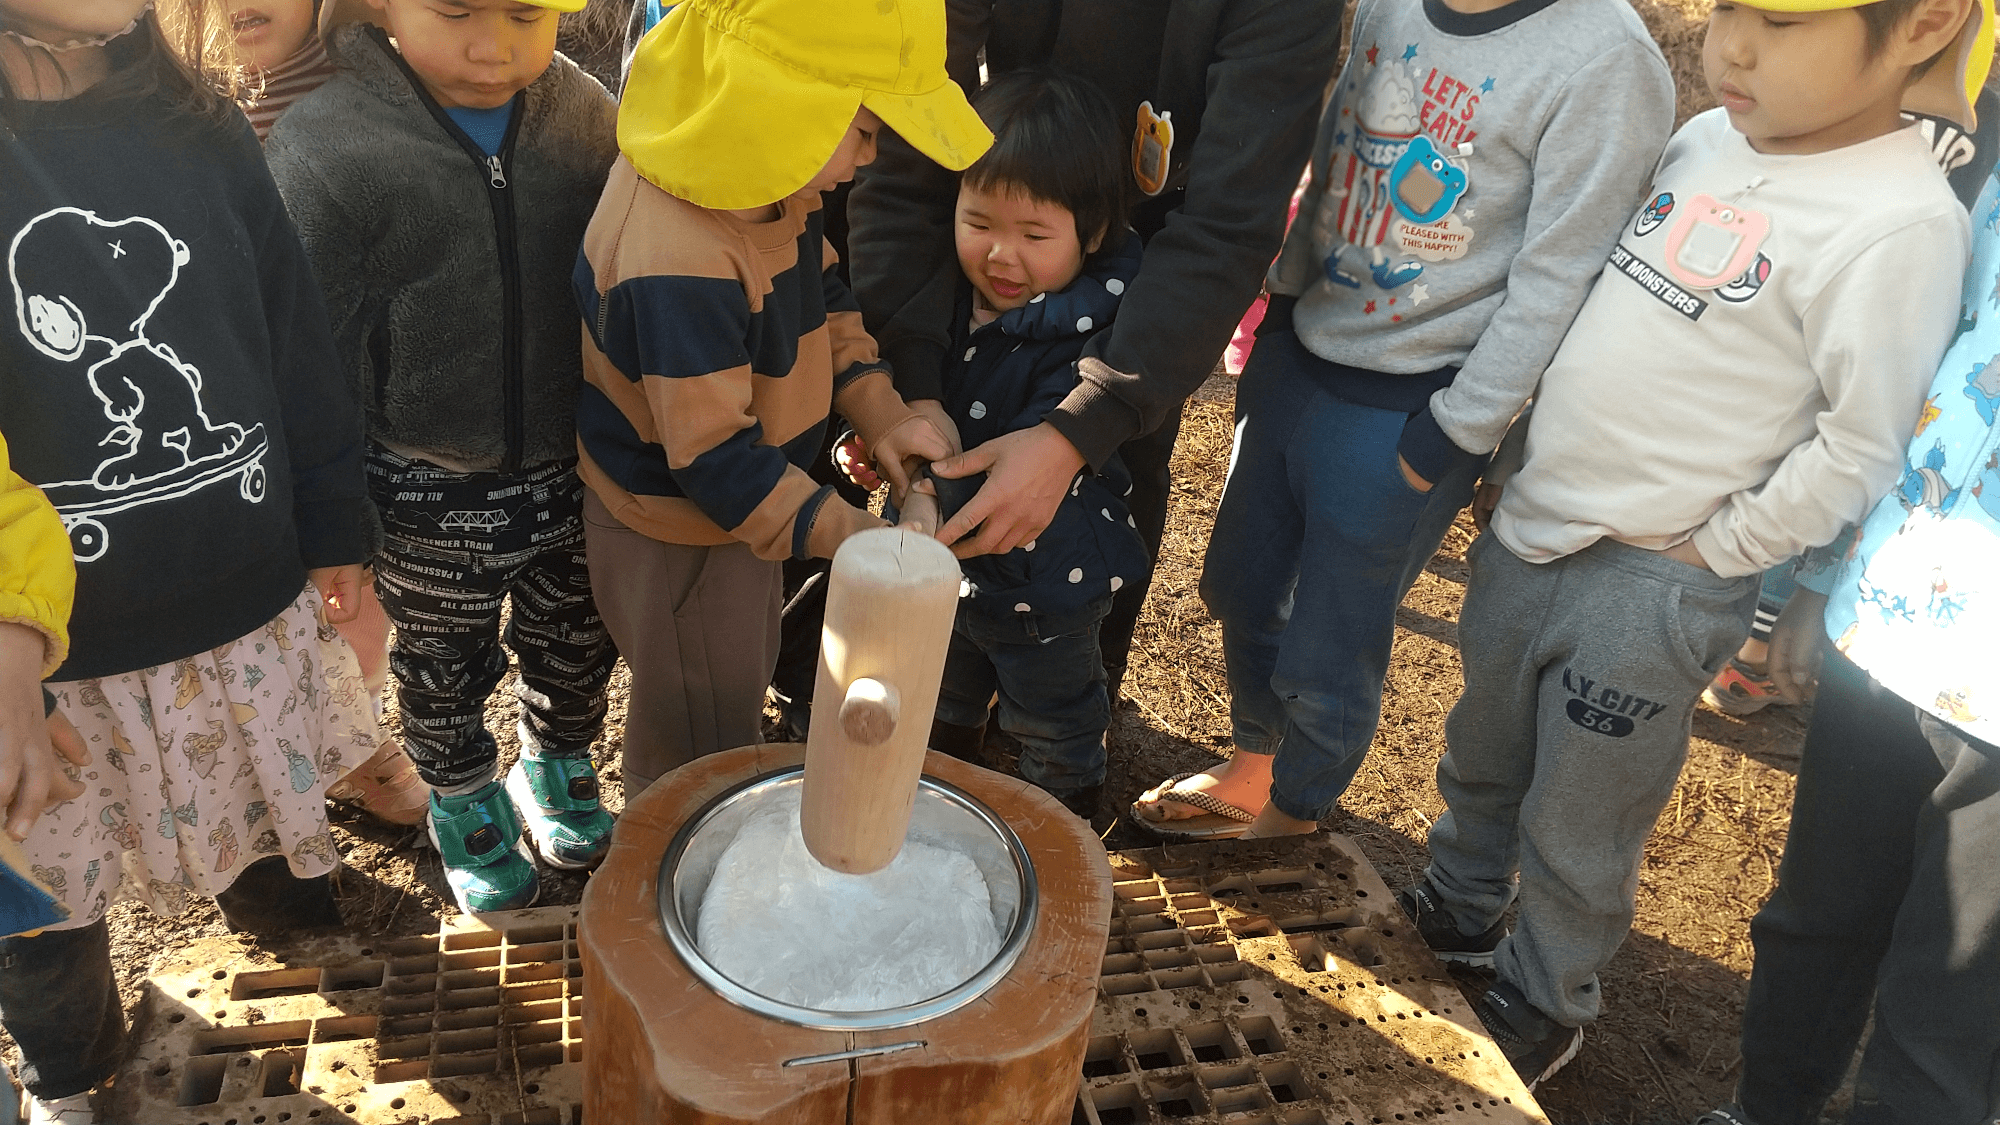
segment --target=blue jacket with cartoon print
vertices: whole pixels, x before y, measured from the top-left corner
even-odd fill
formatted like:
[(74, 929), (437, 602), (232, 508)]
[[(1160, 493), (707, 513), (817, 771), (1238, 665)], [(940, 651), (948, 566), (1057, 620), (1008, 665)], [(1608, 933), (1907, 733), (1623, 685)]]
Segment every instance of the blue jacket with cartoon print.
[[(1121, 246), (1088, 259), (1083, 272), (1067, 287), (1003, 314), (977, 329), (970, 328), (971, 285), (961, 280), (952, 348), (944, 369), (942, 401), (968, 450), (1000, 435), (1034, 427), (1078, 385), (1077, 363), (1089, 338), (1113, 320), (1122, 294), (1139, 269), (1143, 250), (1139, 237), (1128, 232)], [(1121, 460), (1113, 454), (1098, 473), (1081, 470), (1051, 522), (1033, 542), (1003, 555), (978, 556), (962, 562), (972, 607), (992, 612), (1050, 614), (1074, 611), (1150, 574), (1148, 555), (1125, 505), (1132, 481)], [(940, 497), (949, 510), (954, 493), (969, 497), (983, 477), (974, 477)]]
[[(2000, 537), (2000, 176), (1989, 178), (1974, 210), (1973, 256), (1964, 283), (1958, 334), (1945, 354), (1910, 441), (1903, 480), (1872, 509), (1832, 579), (1824, 624), (1836, 647), (1889, 690), (1983, 742), (2000, 740)], [(1814, 588), (1810, 556), (1799, 578)]]

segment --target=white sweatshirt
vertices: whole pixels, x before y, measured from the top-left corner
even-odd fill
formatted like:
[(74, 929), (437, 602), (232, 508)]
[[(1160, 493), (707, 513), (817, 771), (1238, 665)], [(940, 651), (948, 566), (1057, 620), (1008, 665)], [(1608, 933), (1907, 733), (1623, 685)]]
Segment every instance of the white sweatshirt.
[[(1914, 126), (1846, 148), (1804, 156), (1760, 155), (1717, 109), (1692, 119), (1669, 143), (1642, 211), (1628, 227), (1545, 375), (1526, 425), (1525, 462), (1506, 484), (1492, 529), (1520, 558), (1537, 563), (1574, 553), (1605, 535), (1646, 549), (1665, 549), (1691, 538), (1712, 569), (1722, 576), (1750, 575), (1831, 539), (1887, 491), (1901, 469), (1904, 447), (1958, 316), (1960, 279), (1970, 246), (1968, 218)], [(1674, 232), (1694, 214), (1700, 194), (1763, 215), (1769, 226), (1753, 265), (1720, 288), (1703, 290), (1679, 280), (1668, 264)]]

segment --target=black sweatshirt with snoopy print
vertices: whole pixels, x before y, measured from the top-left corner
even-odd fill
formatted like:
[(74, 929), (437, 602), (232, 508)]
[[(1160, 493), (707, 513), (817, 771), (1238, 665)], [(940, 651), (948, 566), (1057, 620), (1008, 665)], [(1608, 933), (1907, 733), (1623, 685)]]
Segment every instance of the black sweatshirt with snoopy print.
[(8, 284), (0, 299), (0, 423), (18, 472), (49, 495), (69, 533), (79, 577), (70, 657), (51, 678), (62, 681), (108, 676), (160, 665), (233, 642), (269, 622), (301, 594), (308, 568), (364, 562), (372, 521), (361, 470), (362, 422), (337, 360), (320, 293), (247, 120), (213, 123), (176, 112), (162, 99), (85, 97), (0, 110), (0, 232)]

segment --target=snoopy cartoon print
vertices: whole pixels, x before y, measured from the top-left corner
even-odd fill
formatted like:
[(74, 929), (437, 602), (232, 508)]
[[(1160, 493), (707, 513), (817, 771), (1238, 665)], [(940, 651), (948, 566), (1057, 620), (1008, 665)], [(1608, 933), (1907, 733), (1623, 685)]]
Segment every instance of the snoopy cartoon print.
[(192, 258), (189, 247), (152, 219), (138, 216), (110, 222), (87, 210), (64, 206), (38, 215), (21, 228), (9, 245), (7, 266), (18, 330), (37, 351), (62, 363), (86, 363), (84, 376), (110, 425), (98, 445), (109, 452), (88, 478), (42, 485), (68, 528), (77, 562), (95, 561), (109, 549), (110, 535), (101, 517), (182, 497), (210, 485), (233, 480), (245, 502), (262, 502), (267, 482), (262, 460), (270, 447), (262, 423), (249, 427), (211, 420), (203, 400), (201, 371), (182, 360), (168, 342), (151, 339), (147, 324)]

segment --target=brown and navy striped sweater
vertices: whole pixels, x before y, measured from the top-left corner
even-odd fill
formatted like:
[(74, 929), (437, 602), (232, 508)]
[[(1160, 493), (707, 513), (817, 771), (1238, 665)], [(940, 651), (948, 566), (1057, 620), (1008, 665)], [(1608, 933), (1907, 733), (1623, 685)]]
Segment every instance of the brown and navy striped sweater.
[(882, 521), (847, 504), (806, 474), (835, 408), (870, 442), (913, 414), (894, 390), (848, 289), (834, 272), (817, 199), (786, 198), (773, 221), (753, 223), (676, 198), (645, 181), (622, 156), (613, 167), (579, 257), (573, 282), (584, 322), (585, 386), (577, 409), (579, 473), (613, 515), (630, 528), (663, 542), (703, 546), (743, 541), (762, 559), (828, 557), (847, 535)]

